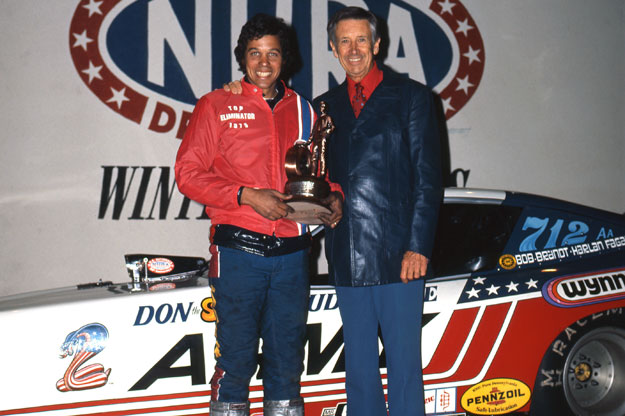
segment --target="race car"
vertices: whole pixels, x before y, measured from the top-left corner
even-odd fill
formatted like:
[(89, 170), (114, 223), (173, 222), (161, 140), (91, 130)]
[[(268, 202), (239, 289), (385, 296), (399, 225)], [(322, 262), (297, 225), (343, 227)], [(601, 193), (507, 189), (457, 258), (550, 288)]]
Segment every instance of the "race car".
[[(432, 261), (435, 277), (426, 282), (422, 332), (426, 414), (431, 415), (573, 415), (624, 416), (625, 408), (625, 216), (553, 199), (514, 192), (450, 188), (445, 191)], [(1, 357), (3, 361), (0, 376), (0, 415), (136, 415), (140, 414), (209, 415), (210, 379), (214, 365), (214, 313), (206, 276), (206, 259), (180, 256), (135, 254), (125, 256), (130, 280), (122, 283), (103, 282), (0, 298)], [(333, 288), (324, 284), (324, 276), (312, 276), (305, 364), (301, 385), (308, 416), (347, 416), (341, 321)], [(262, 367), (250, 384), (251, 415), (262, 415)], [(380, 371), (386, 387), (385, 348), (380, 339)]]

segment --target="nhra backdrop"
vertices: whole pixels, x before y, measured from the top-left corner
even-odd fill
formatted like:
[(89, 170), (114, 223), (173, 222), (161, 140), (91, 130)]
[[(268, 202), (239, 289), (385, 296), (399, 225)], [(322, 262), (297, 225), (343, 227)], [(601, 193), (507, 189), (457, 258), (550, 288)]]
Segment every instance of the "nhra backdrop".
[(448, 162), (447, 185), (514, 190), (548, 195), (622, 213), (625, 209), (625, 48), (625, 6), (622, 0), (434, 0), (361, 0), (357, 1), (291, 0), (4, 0), (0, 1), (1, 133), (0, 224), (4, 241), (0, 259), (0, 296), (28, 291), (102, 280), (122, 281), (127, 278), (122, 254), (134, 252), (208, 256), (208, 220), (201, 206), (183, 197), (176, 188), (173, 172), (174, 158), (194, 105), (200, 96), (241, 75), (232, 52), (242, 25), (257, 11), (278, 15), (296, 28), (302, 61), (302, 69), (290, 80), (293, 87), (309, 99), (344, 81), (344, 73), (329, 49), (325, 29), (328, 17), (346, 4), (368, 8), (386, 22), (385, 64), (431, 87), (438, 95)]

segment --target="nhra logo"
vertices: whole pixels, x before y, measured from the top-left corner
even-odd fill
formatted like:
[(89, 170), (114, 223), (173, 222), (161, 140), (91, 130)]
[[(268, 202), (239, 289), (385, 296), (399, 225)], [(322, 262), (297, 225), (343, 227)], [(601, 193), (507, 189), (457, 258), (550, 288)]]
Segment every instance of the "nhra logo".
[(165, 274), (171, 272), (175, 267), (174, 263), (170, 259), (164, 258), (153, 258), (147, 263), (147, 267), (150, 272), (157, 274)]
[(547, 283), (543, 288), (543, 295), (547, 301), (556, 306), (565, 307), (572, 307), (610, 301), (625, 298), (625, 269), (622, 268), (584, 274), (572, 275), (556, 278)]
[[(184, 1), (158, 0), (80, 0), (70, 23), (69, 44), (71, 56), (78, 74), (88, 88), (108, 107), (122, 116), (155, 132), (171, 134), (182, 138), (197, 99), (206, 93), (241, 75), (232, 52), (242, 26), (249, 16), (261, 11), (283, 17), (296, 28), (303, 63), (301, 71), (290, 80), (292, 87), (310, 100), (343, 81), (345, 74), (329, 48), (325, 30), (328, 17), (345, 4), (330, 0), (316, 0), (311, 2), (263, 0)], [(388, 50), (384, 62), (393, 69), (427, 85), (440, 95), (447, 119), (463, 108), (476, 91), (484, 70), (485, 54), (483, 41), (475, 22), (460, 0), (410, 1), (379, 0), (375, 2), (351, 1), (345, 3), (367, 7), (386, 22), (389, 28)]]

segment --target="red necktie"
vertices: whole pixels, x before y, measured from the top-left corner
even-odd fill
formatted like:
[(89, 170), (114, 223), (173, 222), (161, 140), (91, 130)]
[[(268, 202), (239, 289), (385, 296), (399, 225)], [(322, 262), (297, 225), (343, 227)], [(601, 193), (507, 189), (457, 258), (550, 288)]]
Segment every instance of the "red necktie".
[(363, 93), (363, 86), (359, 83), (355, 83), (355, 94), (352, 101), (352, 105), (356, 118), (358, 117), (360, 112), (364, 106), (366, 101), (366, 98)]

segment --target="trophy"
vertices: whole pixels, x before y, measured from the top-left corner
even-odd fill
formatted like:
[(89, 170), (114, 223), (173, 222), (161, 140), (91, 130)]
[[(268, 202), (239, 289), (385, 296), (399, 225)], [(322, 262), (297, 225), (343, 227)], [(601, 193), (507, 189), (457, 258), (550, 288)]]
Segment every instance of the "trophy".
[[(288, 214), (287, 219), (306, 224), (323, 224), (317, 216), (321, 213), (331, 213), (330, 209), (321, 202), (330, 194), (330, 187), (326, 180), (326, 159), (327, 139), (334, 129), (331, 118), (325, 112), (326, 106), (325, 102), (320, 102), (320, 108), (321, 114), (315, 122), (308, 142), (301, 142), (296, 144), (287, 151), (285, 159), (285, 168), (288, 180), (285, 186), (285, 193), (294, 196), (286, 202), (295, 211)], [(312, 143), (310, 151), (308, 147)]]

